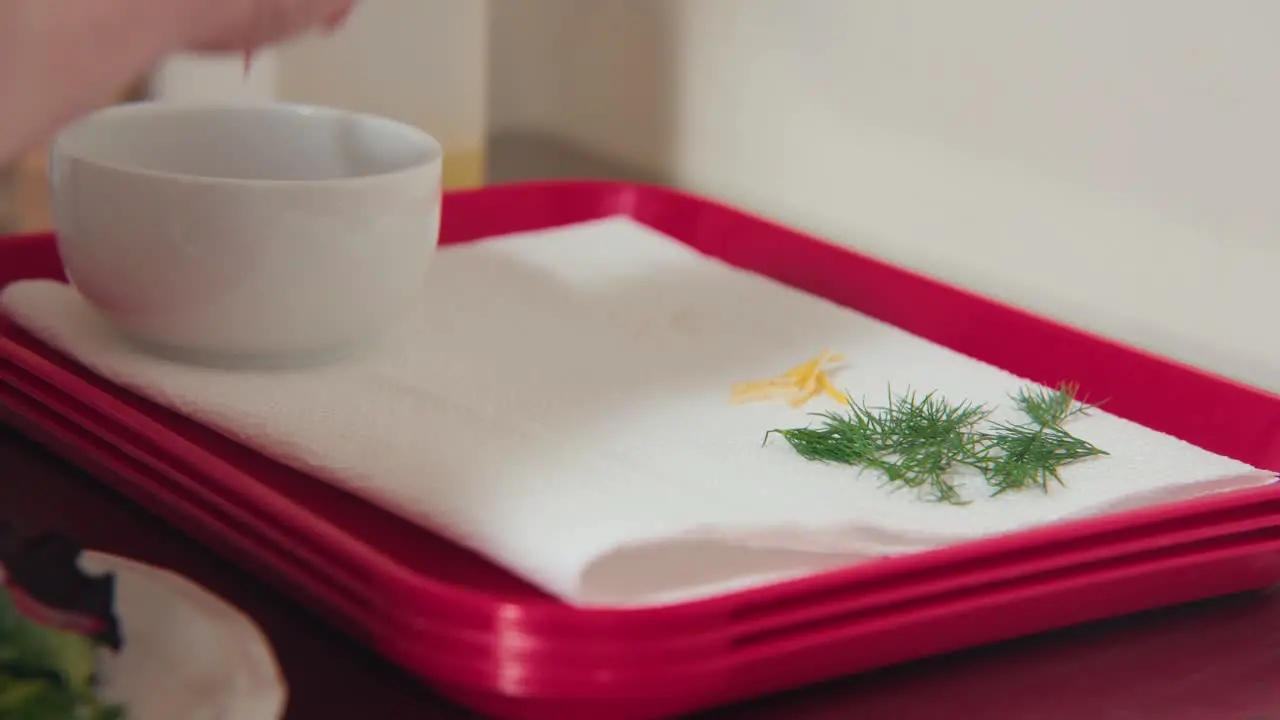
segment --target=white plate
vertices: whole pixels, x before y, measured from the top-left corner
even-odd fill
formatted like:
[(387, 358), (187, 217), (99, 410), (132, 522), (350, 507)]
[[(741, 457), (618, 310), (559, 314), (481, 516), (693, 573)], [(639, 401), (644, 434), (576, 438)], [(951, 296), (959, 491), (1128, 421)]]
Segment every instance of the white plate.
[(104, 652), (100, 666), (103, 697), (126, 707), (128, 720), (277, 720), (282, 717), (287, 703), (287, 689), (269, 642), (260, 629), (240, 611), (191, 582), (168, 571), (111, 555), (87, 552), (80, 565), (91, 573), (114, 572), (117, 576), (117, 608), (125, 647), (118, 656)]

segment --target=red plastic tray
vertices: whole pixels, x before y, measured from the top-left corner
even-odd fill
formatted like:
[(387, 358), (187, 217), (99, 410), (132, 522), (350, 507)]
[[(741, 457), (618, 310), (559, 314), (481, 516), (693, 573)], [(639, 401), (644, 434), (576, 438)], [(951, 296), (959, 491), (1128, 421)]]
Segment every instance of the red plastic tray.
[[(474, 556), (324, 485), (267, 461), (204, 428), (116, 390), (9, 327), (0, 345), (11, 418), (81, 462), (96, 466), (118, 487), (248, 563), (350, 624), (388, 655), (482, 709), (511, 717), (648, 717), (688, 710), (891, 662), (1122, 612), (1271, 584), (1280, 577), (1275, 538), (1277, 487), (1065, 525), (853, 568), (839, 573), (675, 608), (620, 612), (579, 612), (555, 602)], [(444, 243), (619, 214), (628, 214), (709, 253), (844, 303), (1042, 383), (1074, 378), (1092, 395), (1109, 397), (1109, 410), (1256, 465), (1275, 468), (1280, 401), (1270, 395), (1078, 332), (670, 189), (571, 183), (516, 186), (452, 195), (446, 200)], [(30, 237), (0, 242), (0, 284), (21, 277), (61, 277), (49, 237)], [(946, 608), (983, 616), (943, 628)], [(657, 686), (665, 696), (638, 705)]]
[[(1197, 508), (1196, 516), (1134, 526), (1069, 543), (1049, 543), (1031, 548), (1028, 552), (980, 557), (977, 562), (959, 562), (895, 582), (857, 587), (856, 597), (835, 596), (840, 611), (864, 613), (900, 607), (903, 603), (1037, 576), (1236, 533), (1268, 528), (1280, 523), (1280, 499), (1268, 491), (1256, 491), (1213, 498)], [(164, 452), (76, 399), (77, 386), (59, 388), (6, 362), (0, 361), (0, 379), (11, 387), (6, 396), (11, 407), (31, 407), (75, 423), (79, 430), (110, 442), (119, 452), (169, 477), (164, 493), (183, 495), (221, 515), (247, 535), (263, 537), (269, 546), (291, 547), (290, 555), (332, 586), (362, 599), (371, 576), (368, 572), (347, 573), (330, 565), (282, 530), (278, 516), (266, 517), (254, 511), (252, 504), (219, 495), (187, 461), (164, 456)], [(590, 647), (581, 648), (580, 638), (561, 638), (541, 651), (563, 661), (581, 660), (589, 650), (612, 650), (610, 642), (625, 641), (622, 660), (633, 660), (637, 654), (661, 651), (670, 659), (692, 659), (695, 648), (707, 649), (709, 639), (747, 633), (782, 635), (786, 625), (822, 619), (823, 603), (808, 602), (785, 614), (767, 613), (742, 618), (730, 628), (707, 626), (672, 638), (635, 638), (624, 625), (620, 634), (599, 628), (587, 638)], [(482, 627), (458, 624), (452, 615), (436, 613), (436, 598), (424, 593), (416, 596), (417, 602), (396, 605), (379, 596), (374, 617), (403, 637), (406, 631), (467, 637), (485, 653), (492, 650), (492, 639)], [(603, 657), (591, 657), (593, 670)], [(410, 614), (402, 617), (395, 614), (403, 609)]]
[[(726, 668), (726, 663), (683, 663), (638, 679), (645, 686), (591, 693), (581, 673), (558, 688), (540, 672), (528, 673), (520, 692), (504, 692), (492, 681), (477, 686), (476, 677), (497, 677), (498, 668), (485, 666), (440, 637), (418, 639), (401, 628), (364, 629), (363, 638), (392, 659), (416, 670), (445, 693), (474, 708), (499, 717), (538, 719), (653, 718), (710, 706), (812, 680), (815, 670), (842, 674), (881, 665), (895, 657), (909, 659), (928, 647), (936, 653), (1024, 633), (1028, 621), (1047, 628), (1148, 607), (1150, 586), (1164, 586), (1161, 603), (1185, 601), (1262, 586), (1274, 582), (1280, 537), (1272, 504), (1270, 517), (1228, 522), (1201, 531), (1207, 538), (1130, 554), (1056, 573), (1042, 573), (968, 593), (952, 593), (901, 606), (888, 613), (840, 616), (812, 629), (810, 639), (781, 652), (775, 649), (757, 655), (754, 661)], [(344, 604), (315, 600), (335, 593), (272, 541), (254, 540), (255, 531), (230, 522), (166, 487), (167, 480), (112, 441), (98, 436), (0, 383), (0, 419), (8, 420), (54, 448), (71, 454), (84, 466), (273, 582), (311, 604), (345, 627), (363, 613), (359, 597)], [(508, 660), (504, 670), (544, 670), (554, 659), (528, 657)], [(905, 635), (922, 640), (906, 648), (893, 645)], [(1064, 613), (1058, 601), (1069, 594), (1076, 602)]]

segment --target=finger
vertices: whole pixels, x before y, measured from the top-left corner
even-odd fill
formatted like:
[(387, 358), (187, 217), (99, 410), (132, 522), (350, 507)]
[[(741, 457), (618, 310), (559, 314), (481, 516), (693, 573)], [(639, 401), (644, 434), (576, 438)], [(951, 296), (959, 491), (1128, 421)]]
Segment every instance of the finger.
[(349, 19), (354, 9), (355, 5), (354, 0), (349, 0), (345, 5), (326, 18), (322, 24), (325, 30), (332, 32), (339, 30)]
[(241, 51), (270, 45), (302, 34), (317, 27), (324, 27), (332, 22), (336, 29), (352, 10), (353, 0), (202, 0), (219, 5), (223, 18), (221, 22), (203, 29), (204, 39), (198, 41), (192, 49), (204, 51)]
[(331, 6), (336, 7), (336, 0), (324, 3), (313, 0), (256, 0), (253, 14), (246, 29), (251, 48), (262, 46), (292, 37), (308, 30), (316, 24), (325, 13), (334, 12)]

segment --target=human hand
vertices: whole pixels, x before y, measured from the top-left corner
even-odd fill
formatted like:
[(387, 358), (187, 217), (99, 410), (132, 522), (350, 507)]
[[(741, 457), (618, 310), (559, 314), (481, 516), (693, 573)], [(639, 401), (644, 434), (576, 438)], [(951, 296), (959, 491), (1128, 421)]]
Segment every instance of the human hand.
[(317, 28), (333, 30), (340, 26), (352, 12), (356, 0), (184, 0), (189, 11), (183, 16), (187, 31), (184, 50), (219, 52), (247, 51), (289, 39)]
[(295, 37), (315, 28), (338, 27), (352, 9), (357, 0), (0, 0), (0, 106), (6, 110), (0, 118), (0, 164), (8, 162), (18, 153), (46, 139), (71, 120), (109, 101), (113, 92), (135, 80), (166, 57), (179, 52), (247, 52)]

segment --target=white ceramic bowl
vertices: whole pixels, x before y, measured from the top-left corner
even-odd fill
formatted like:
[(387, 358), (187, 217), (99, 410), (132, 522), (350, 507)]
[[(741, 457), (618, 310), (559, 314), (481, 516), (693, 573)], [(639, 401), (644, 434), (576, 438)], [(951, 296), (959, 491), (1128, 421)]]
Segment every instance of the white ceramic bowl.
[(69, 278), (86, 300), (124, 334), (155, 350), (206, 359), (289, 361), (346, 350), (374, 339), (417, 300), (438, 238), (442, 149), (434, 139), (417, 128), (381, 117), (327, 108), (281, 104), (202, 105), (139, 103), (109, 107), (71, 125), (55, 141), (51, 158), (54, 219), (60, 252)]

